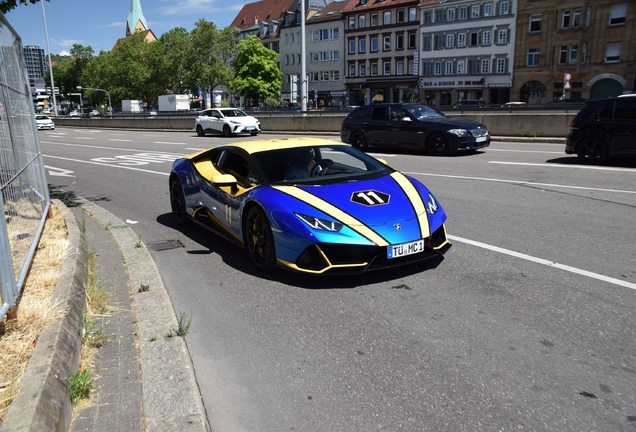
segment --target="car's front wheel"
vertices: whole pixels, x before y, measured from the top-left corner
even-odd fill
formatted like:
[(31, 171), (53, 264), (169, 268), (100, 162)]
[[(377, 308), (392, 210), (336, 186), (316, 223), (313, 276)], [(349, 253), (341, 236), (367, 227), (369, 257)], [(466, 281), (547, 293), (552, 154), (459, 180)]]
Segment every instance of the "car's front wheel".
[(196, 132), (199, 137), (201, 137), (205, 136), (205, 132), (201, 125), (197, 125), (196, 128)]
[(266, 216), (259, 207), (251, 207), (248, 211), (246, 219), (246, 246), (252, 261), (257, 268), (262, 271), (270, 271), (274, 269), (276, 265), (276, 258), (274, 241), (270, 225)]
[(223, 135), (226, 137), (230, 137), (232, 133), (231, 134), (231, 130), (230, 126), (226, 125), (224, 125), (223, 128)]
[(441, 156), (449, 154), (449, 146), (448, 139), (443, 135), (439, 133), (434, 133), (427, 139), (426, 147), (429, 153), (436, 156)]
[(602, 164), (608, 159), (609, 153), (608, 149), (605, 143), (596, 138), (590, 137), (582, 140), (577, 147), (577, 155), (580, 160), (597, 164)]
[(186, 210), (185, 198), (182, 187), (181, 183), (176, 179), (170, 182), (170, 199), (172, 212), (175, 222), (180, 226), (187, 225), (189, 221)]
[(352, 147), (353, 147), (362, 151), (366, 151), (368, 148), (368, 144), (365, 135), (361, 132), (354, 132), (351, 136), (350, 140)]

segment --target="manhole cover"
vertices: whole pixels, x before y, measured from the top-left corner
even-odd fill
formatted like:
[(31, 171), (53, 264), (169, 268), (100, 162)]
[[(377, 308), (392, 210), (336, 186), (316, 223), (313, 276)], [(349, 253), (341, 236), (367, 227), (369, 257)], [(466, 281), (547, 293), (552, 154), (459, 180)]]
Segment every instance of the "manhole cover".
[(147, 244), (147, 247), (155, 251), (160, 251), (173, 249), (186, 247), (178, 240), (175, 239), (171, 240), (166, 240), (151, 242)]

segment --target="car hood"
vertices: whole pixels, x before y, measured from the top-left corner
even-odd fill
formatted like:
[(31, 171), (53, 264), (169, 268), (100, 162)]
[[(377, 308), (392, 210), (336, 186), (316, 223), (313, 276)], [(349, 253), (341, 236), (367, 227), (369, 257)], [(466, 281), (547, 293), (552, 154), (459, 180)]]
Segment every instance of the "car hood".
[[(313, 208), (304, 210), (296, 205), (288, 207), (317, 217), (315, 210), (322, 212), (326, 216), (337, 220), (357, 231), (362, 228), (369, 229), (386, 241), (393, 244), (427, 237), (445, 221), (446, 217), (440, 205), (433, 197), (429, 198), (429, 192), (423, 184), (396, 172), (378, 179), (331, 185), (274, 186), (274, 188), (293, 196)], [(426, 209), (433, 206), (436, 214), (432, 215)]]
[(439, 118), (437, 119), (428, 119), (417, 122), (420, 123), (428, 123), (432, 122), (440, 124), (471, 130), (479, 127), (487, 129), (485, 125), (475, 121), (458, 118)]
[(249, 116), (245, 117), (225, 117), (225, 120), (234, 123), (246, 125), (252, 125), (258, 123), (258, 121), (256, 118)]

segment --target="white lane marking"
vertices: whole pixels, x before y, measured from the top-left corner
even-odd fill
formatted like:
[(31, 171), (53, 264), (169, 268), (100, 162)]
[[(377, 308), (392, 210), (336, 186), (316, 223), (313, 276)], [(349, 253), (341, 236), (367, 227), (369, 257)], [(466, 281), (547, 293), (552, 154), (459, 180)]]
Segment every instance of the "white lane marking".
[(388, 154), (368, 153), (368, 154), (373, 156), (376, 157), (394, 157), (397, 155), (393, 154)]
[(66, 170), (61, 168), (53, 167), (46, 165), (43, 166), (48, 170), (48, 174), (51, 176), (76, 177), (73, 175), (70, 174), (75, 172), (71, 170)]
[(629, 172), (636, 173), (636, 169), (610, 167), (596, 166), (581, 165), (575, 164), (570, 165), (558, 164), (534, 163), (507, 162), (499, 161), (489, 161), (488, 163), (508, 165), (531, 166), (536, 166), (556, 168), (568, 168), (587, 169), (591, 170), (612, 171)]
[[(116, 147), (111, 147), (91, 145), (83, 145), (67, 143), (52, 142), (46, 141), (39, 141), (42, 143), (59, 145), (63, 146), (80, 147), (85, 147), (94, 149), (116, 150), (120, 151), (143, 152), (147, 152), (147, 150)], [(177, 157), (183, 154), (181, 153), (172, 153)], [(161, 154), (166, 154), (166, 152), (161, 152)]]
[(91, 140), (94, 138), (91, 137), (75, 137), (75, 139)]
[(562, 150), (561, 152), (547, 151), (525, 150), (504, 149), (500, 149), (488, 148), (488, 152), (496, 151), (505, 152), (514, 152), (527, 153), (556, 154), (565, 154)]
[(159, 144), (176, 145), (184, 145), (187, 143), (175, 142), (166, 142), (156, 141), (152, 143), (155, 144)]
[(556, 268), (573, 273), (613, 284), (636, 290), (636, 284), (584, 270), (547, 260), (514, 251), (483, 243), (450, 235), (448, 235), (448, 238), (454, 241), (461, 242), (485, 249), (522, 259), (543, 265)]
[(129, 167), (131, 166), (116, 165), (105, 163), (100, 163), (91, 161), (79, 160), (68, 158), (47, 155), (43, 155), (43, 157), (56, 159), (75, 162), (103, 166), (108, 167), (112, 167), (131, 170), (144, 172), (162, 175), (167, 176), (171, 175), (169, 173), (161, 172), (137, 168)]
[(206, 150), (209, 148), (185, 148), (185, 150), (198, 151)]
[(426, 173), (406, 172), (402, 171), (404, 174), (415, 175), (449, 178), (469, 180), (475, 180), (497, 182), (522, 185), (549, 187), (572, 189), (586, 190), (606, 192), (619, 193), (636, 194), (636, 191), (624, 190), (609, 189), (575, 186), (541, 183), (513, 180), (508, 180), (489, 178), (485, 178), (462, 176), (445, 175)]
[(133, 140), (129, 139), (123, 139), (113, 138), (109, 138), (108, 141), (126, 142), (130, 142)]

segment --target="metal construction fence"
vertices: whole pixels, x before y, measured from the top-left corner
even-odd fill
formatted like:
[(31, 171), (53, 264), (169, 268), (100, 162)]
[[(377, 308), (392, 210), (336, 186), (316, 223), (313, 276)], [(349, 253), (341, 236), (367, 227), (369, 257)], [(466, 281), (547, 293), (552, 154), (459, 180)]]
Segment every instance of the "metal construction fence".
[(0, 206), (3, 211), (3, 216), (0, 220), (0, 269), (1, 297), (0, 320), (5, 316), (10, 307), (14, 305), (21, 291), (43, 229), (50, 204), (50, 200), (32, 102), (29, 81), (25, 65), (21, 39), (0, 13)]

